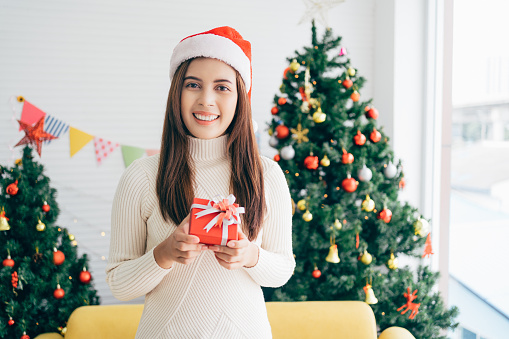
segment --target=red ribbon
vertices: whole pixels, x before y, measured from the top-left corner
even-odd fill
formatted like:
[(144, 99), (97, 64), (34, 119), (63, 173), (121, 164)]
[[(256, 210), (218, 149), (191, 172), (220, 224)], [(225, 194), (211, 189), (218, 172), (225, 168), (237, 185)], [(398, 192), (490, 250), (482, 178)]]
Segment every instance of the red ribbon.
[(218, 220), (216, 222), (215, 226), (221, 227), (223, 223), (223, 219), (225, 218), (228, 220), (230, 220), (232, 216), (236, 219), (236, 217), (234, 214), (238, 213), (236, 208), (240, 205), (235, 203), (230, 205), (228, 199), (223, 199), (222, 201), (218, 203), (214, 203), (213, 208), (218, 209), (222, 211), (218, 216)]

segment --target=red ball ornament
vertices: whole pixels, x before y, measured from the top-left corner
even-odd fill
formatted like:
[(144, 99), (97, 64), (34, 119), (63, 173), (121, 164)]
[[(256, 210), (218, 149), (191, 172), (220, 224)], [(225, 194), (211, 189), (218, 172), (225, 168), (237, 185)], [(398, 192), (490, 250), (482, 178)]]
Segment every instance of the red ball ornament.
[(6, 193), (12, 196), (16, 195), (18, 193), (19, 189), (17, 185), (18, 184), (18, 180), (17, 180), (9, 185), (8, 185), (5, 191), (6, 191)]
[(6, 266), (13, 267), (15, 263), (14, 260), (11, 259), (10, 255), (8, 255), (7, 259), (5, 259), (3, 260), (3, 264), (4, 268)]
[(8, 321), (8, 325), (10, 326), (14, 325), (15, 322), (11, 317)]
[(61, 285), (57, 285), (57, 289), (55, 289), (53, 294), (54, 298), (58, 299), (62, 299), (65, 295), (65, 291), (59, 286)]
[(54, 249), (53, 256), (53, 263), (56, 265), (61, 265), (65, 261), (65, 257), (64, 253), (58, 250)]
[(319, 161), (318, 156), (317, 156), (309, 155), (311, 156), (307, 156), (304, 161), (304, 164), (306, 168), (311, 170), (315, 170), (317, 169), (319, 165)]
[(360, 98), (360, 94), (356, 91), (355, 91), (351, 94), (350, 98), (353, 100), (351, 101), (358, 102)]
[(364, 145), (366, 141), (366, 137), (358, 130), (356, 135), (355, 135), (353, 139), (355, 144), (360, 146)]
[(42, 210), (45, 212), (49, 212), (50, 210), (50, 208), (49, 203), (48, 205), (46, 201), (45, 201), (42, 207)]
[(281, 158), (279, 154), (276, 154), (274, 157), (274, 161), (279, 162)]
[(286, 98), (282, 97), (281, 96), (278, 100), (278, 104), (282, 106), (282, 105), (286, 104), (287, 100)]
[(402, 177), (399, 183), (399, 189), (404, 189), (404, 188), (406, 184), (404, 177)]
[(20, 339), (30, 339), (30, 338), (26, 333), (25, 331), (22, 336), (21, 335)]
[(353, 163), (354, 160), (354, 156), (350, 153), (349, 153), (344, 149), (343, 148), (342, 163), (345, 164), (349, 164)]
[(348, 78), (346, 79), (343, 81), (342, 80), (342, 84), (346, 89), (350, 89), (348, 88), (352, 87), (353, 83), (352, 80), (351, 80)]
[(379, 142), (381, 139), (381, 133), (374, 128), (372, 132), (370, 134), (370, 140), (375, 143)]
[(288, 67), (284, 70), (284, 74), (283, 72), (284, 79), (288, 79), (287, 77), (287, 73), (290, 72), (291, 72), (291, 71), (290, 67)]
[(366, 117), (369, 118), (377, 120), (376, 119), (378, 118), (379, 114), (376, 108), (370, 108), (366, 113)]
[(354, 178), (348, 177), (342, 181), (342, 188), (347, 192), (351, 193), (355, 191), (357, 189), (358, 183)]
[(318, 269), (316, 269), (312, 272), (312, 276), (317, 279), (321, 276), (321, 271)]
[(82, 283), (86, 284), (90, 283), (91, 279), (91, 274), (84, 268), (82, 272), (80, 272), (79, 279)]
[(278, 114), (279, 110), (275, 105), (273, 108), (272, 106), (271, 113), (274, 115)]
[(275, 128), (276, 132), (276, 137), (279, 139), (284, 139), (288, 137), (290, 133), (290, 132), (287, 126), (283, 125), (279, 125)]
[(380, 211), (377, 217), (378, 219), (382, 219), (385, 223), (389, 223), (391, 220), (392, 216), (392, 212), (388, 209), (384, 207), (384, 209)]

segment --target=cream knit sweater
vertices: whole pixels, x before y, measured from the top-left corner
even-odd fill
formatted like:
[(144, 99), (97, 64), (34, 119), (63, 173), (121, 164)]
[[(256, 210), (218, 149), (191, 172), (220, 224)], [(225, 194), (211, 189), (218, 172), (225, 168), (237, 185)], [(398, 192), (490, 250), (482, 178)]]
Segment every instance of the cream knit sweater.
[[(190, 266), (176, 263), (169, 269), (163, 269), (156, 262), (153, 255), (153, 249), (173, 232), (178, 225), (164, 221), (159, 206), (155, 188), (159, 159), (157, 155), (134, 161), (126, 170), (120, 180), (113, 203), (110, 251), (106, 270), (108, 283), (114, 296), (121, 300), (129, 300), (145, 295), (145, 306), (136, 337), (140, 339), (186, 338), (271, 338), (271, 330), (268, 320), (261, 286), (277, 287), (285, 284), (292, 275), (295, 263), (292, 251), (292, 225), (291, 198), (283, 172), (275, 162), (262, 156), (267, 212), (260, 234), (254, 242), (259, 246), (259, 261), (254, 267), (228, 270), (218, 264), (212, 251), (203, 251)], [(195, 197), (211, 199), (217, 195), (228, 196), (229, 192), (230, 167), (226, 147), (227, 135), (211, 140), (190, 138), (190, 153), (195, 165)]]

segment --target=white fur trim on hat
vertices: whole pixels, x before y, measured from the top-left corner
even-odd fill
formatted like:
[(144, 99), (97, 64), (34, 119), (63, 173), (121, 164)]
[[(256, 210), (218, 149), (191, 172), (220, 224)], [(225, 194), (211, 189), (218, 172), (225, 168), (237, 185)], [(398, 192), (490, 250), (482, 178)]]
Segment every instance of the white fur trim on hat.
[(226, 63), (238, 71), (242, 78), (245, 84), (246, 90), (249, 91), (251, 87), (251, 63), (248, 57), (238, 45), (230, 39), (214, 34), (201, 34), (187, 38), (179, 43), (174, 49), (170, 62), (170, 79), (172, 79), (179, 65), (186, 60), (197, 57), (205, 57), (217, 59)]

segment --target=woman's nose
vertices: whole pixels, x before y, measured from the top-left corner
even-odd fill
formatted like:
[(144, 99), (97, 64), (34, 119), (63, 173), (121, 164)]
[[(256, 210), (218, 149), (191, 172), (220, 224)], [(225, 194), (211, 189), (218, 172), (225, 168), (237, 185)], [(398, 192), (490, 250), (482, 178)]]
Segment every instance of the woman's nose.
[(209, 106), (214, 106), (215, 100), (215, 96), (213, 90), (209, 89), (203, 89), (201, 92), (201, 94), (199, 100), (199, 104), (206, 107)]

